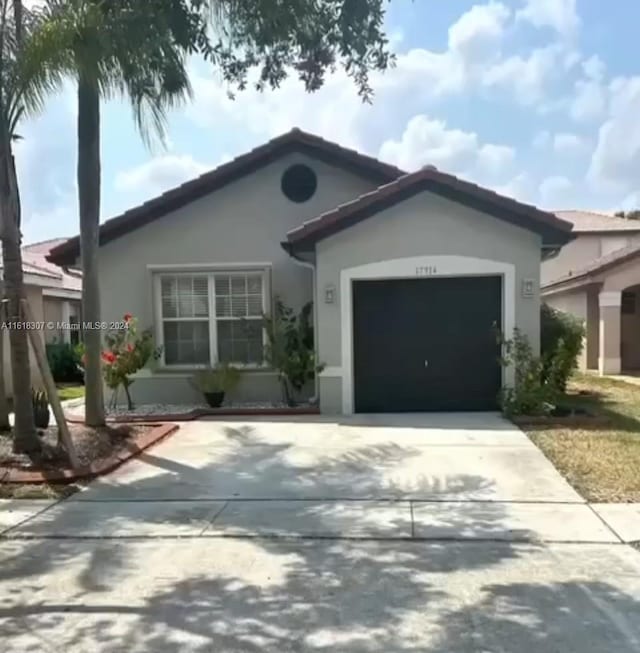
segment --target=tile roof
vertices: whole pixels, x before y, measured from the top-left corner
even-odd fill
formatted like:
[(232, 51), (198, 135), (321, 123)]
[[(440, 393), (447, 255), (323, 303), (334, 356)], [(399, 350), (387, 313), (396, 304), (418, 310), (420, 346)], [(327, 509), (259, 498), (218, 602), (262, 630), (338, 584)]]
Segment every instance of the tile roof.
[(640, 244), (634, 243), (614, 251), (593, 261), (586, 265), (568, 274), (554, 280), (542, 286), (543, 290), (555, 288), (571, 282), (587, 280), (592, 277), (631, 260), (640, 255)]
[[(406, 173), (401, 169), (301, 130), (296, 128), (271, 140), (196, 178), (166, 192), (103, 223), (99, 231), (100, 244), (107, 243), (155, 220), (246, 175), (288, 153), (301, 152), (355, 173), (371, 180), (377, 184), (383, 184)], [(79, 256), (79, 237), (76, 236), (57, 246), (50, 253), (47, 259), (60, 265), (72, 265)]]
[(319, 216), (288, 232), (287, 242), (282, 244), (289, 252), (296, 249), (303, 250), (319, 240), (397, 203), (419, 192), (426, 190), (469, 206), (542, 235), (546, 244), (559, 245), (566, 243), (570, 238), (571, 224), (550, 213), (507, 197), (439, 170), (432, 166), (426, 166), (417, 171), (404, 175), (380, 187)]
[(554, 212), (558, 217), (573, 224), (573, 233), (580, 233), (622, 232), (634, 231), (640, 231), (640, 220), (631, 220), (618, 217), (597, 212), (584, 210), (562, 210)]
[(28, 269), (38, 270), (41, 275), (49, 276), (60, 281), (54, 286), (65, 290), (81, 292), (82, 280), (80, 273), (72, 273), (47, 260), (47, 257), (53, 248), (65, 242), (68, 239), (62, 238), (56, 238), (24, 246), (22, 247), (23, 267), (26, 273)]

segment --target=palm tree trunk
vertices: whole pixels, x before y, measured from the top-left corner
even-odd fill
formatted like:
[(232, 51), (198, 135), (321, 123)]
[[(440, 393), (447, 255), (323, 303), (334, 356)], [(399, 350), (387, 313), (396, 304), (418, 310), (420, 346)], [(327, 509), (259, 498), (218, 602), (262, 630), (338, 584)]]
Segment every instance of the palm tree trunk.
[[(83, 321), (96, 324), (100, 322), (100, 308), (98, 262), (100, 203), (100, 100), (98, 85), (93, 81), (81, 73), (78, 82), (78, 161), (77, 176), (79, 200), (80, 238), (83, 277), (82, 304)], [(84, 331), (85, 361), (85, 423), (90, 426), (104, 426), (105, 420), (102, 377), (101, 372), (101, 331), (96, 328), (89, 328)]]
[[(28, 338), (26, 330), (12, 327), (9, 332), (14, 411), (14, 435), (13, 448), (16, 453), (32, 453), (40, 450), (40, 443), (35, 428), (31, 391), (31, 377)], [(24, 295), (21, 251), (19, 238), (5, 236), (2, 244), (5, 287), (8, 301), (8, 322), (23, 323), (20, 301)]]
[[(21, 299), (25, 296), (22, 265), (20, 228), (20, 206), (17, 181), (9, 134), (5, 132), (0, 135), (0, 215), (2, 222), (2, 244), (4, 287), (8, 308), (6, 317), (9, 322), (22, 323)], [(11, 366), (15, 420), (13, 449), (19, 453), (32, 453), (40, 450), (40, 443), (35, 428), (31, 391), (31, 381), (28, 336), (24, 329), (10, 327), (9, 332)]]

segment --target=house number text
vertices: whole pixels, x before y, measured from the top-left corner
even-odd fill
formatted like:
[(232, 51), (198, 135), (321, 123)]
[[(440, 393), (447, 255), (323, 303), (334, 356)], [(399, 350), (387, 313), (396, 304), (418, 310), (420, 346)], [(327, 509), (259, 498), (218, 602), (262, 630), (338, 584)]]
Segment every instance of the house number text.
[(431, 276), (437, 274), (437, 270), (436, 266), (417, 266), (416, 269), (416, 276)]

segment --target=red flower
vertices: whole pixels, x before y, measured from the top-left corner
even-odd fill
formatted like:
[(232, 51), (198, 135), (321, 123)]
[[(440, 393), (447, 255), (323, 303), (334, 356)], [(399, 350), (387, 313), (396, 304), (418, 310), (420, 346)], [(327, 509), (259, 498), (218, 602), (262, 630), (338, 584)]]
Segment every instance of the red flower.
[(127, 322), (131, 321), (132, 317), (132, 314), (128, 313), (125, 313), (123, 317), (124, 321)]
[(127, 350), (128, 352), (132, 352), (134, 350), (134, 346), (130, 343), (128, 343), (127, 346)]
[(113, 352), (107, 351), (103, 352), (102, 352), (101, 356), (102, 360), (106, 363), (111, 364), (116, 361), (116, 356)]

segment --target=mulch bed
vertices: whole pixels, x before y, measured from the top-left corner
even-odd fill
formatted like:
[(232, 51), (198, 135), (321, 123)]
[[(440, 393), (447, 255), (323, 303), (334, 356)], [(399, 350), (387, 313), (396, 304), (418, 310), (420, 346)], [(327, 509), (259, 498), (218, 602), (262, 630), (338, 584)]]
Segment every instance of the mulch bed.
[(64, 453), (58, 447), (57, 427), (51, 426), (47, 429), (39, 431), (42, 449), (37, 455), (31, 457), (23, 454), (14, 454), (12, 450), (12, 438), (5, 434), (0, 435), (0, 484), (21, 483), (59, 482), (68, 483), (78, 479), (94, 477), (111, 471), (126, 461), (175, 431), (178, 427), (173, 424), (131, 424), (111, 425), (95, 428), (76, 423), (68, 423), (69, 428), (81, 466), (72, 470)]

